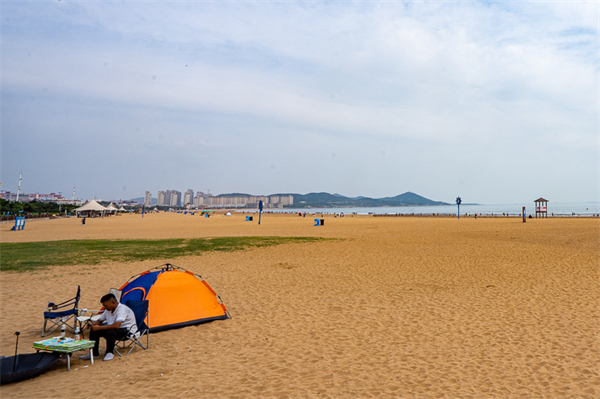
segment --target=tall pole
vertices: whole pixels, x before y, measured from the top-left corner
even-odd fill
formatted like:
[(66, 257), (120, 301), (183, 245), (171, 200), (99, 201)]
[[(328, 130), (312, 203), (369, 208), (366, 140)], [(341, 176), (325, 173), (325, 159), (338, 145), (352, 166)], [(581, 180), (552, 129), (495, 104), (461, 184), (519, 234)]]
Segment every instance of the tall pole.
[(16, 371), (17, 365), (18, 344), (18, 341), (20, 333), (19, 331), (18, 331), (13, 334), (17, 336), (16, 341), (15, 354), (13, 362), (13, 373)]
[(75, 199), (75, 187), (73, 187), (72, 199), (73, 203)]
[(22, 178), (22, 172), (21, 170), (20, 175), (18, 186), (18, 190), (17, 193), (16, 202), (19, 202), (20, 189)]
[(456, 203), (458, 208), (457, 216), (458, 214), (458, 219), (460, 219), (460, 207), (461, 201), (462, 203), (461, 197), (457, 197), (456, 199)]

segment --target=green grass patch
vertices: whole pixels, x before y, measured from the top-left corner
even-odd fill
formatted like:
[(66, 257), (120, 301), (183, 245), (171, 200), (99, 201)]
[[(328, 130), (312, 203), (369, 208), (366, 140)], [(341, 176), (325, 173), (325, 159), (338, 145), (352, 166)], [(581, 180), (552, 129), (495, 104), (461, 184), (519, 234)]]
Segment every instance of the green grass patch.
[(45, 242), (7, 243), (0, 243), (0, 270), (21, 272), (34, 270), (51, 266), (73, 265), (78, 264), (95, 265), (104, 261), (125, 262), (131, 262), (157, 259), (168, 260), (182, 256), (197, 255), (211, 251), (234, 251), (252, 247), (263, 247), (289, 243), (303, 243), (319, 241), (323, 238), (303, 237), (219, 237), (215, 238), (170, 239), (160, 240), (72, 240)]

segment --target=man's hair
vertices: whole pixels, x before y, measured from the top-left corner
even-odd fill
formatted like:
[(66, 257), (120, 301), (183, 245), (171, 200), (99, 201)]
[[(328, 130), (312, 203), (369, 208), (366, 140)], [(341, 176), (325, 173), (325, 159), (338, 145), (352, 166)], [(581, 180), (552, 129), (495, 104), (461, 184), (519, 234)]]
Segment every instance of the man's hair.
[(103, 296), (100, 301), (102, 303), (104, 303), (108, 301), (113, 300), (116, 302), (117, 302), (115, 295), (111, 293), (110, 293)]

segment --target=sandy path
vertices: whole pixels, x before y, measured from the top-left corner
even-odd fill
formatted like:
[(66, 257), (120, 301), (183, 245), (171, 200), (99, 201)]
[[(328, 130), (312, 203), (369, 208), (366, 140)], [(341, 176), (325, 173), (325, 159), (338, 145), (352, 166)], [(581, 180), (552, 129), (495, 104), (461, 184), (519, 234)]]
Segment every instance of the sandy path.
[[(234, 319), (152, 334), (150, 351), (135, 350), (129, 357), (84, 368), (88, 363), (75, 359), (70, 373), (63, 364), (35, 379), (2, 387), (2, 397), (86, 397), (112, 397), (98, 390), (109, 378), (112, 389), (124, 397), (286, 398), (420, 397), (469, 398), (596, 398), (600, 396), (600, 316), (599, 221), (591, 219), (531, 220), (524, 224), (514, 219), (381, 218), (364, 217), (328, 218), (324, 227), (312, 227), (312, 219), (293, 216), (266, 217), (262, 226), (244, 222), (242, 216), (202, 218), (163, 214), (144, 217), (128, 216), (91, 221), (85, 226), (78, 226), (75, 219), (32, 222), (24, 232), (8, 232), (0, 225), (1, 242), (88, 238), (152, 238), (249, 235), (320, 236), (340, 239), (174, 259), (173, 263), (202, 274), (224, 299)], [(78, 283), (82, 285), (84, 306), (92, 308), (108, 288), (119, 286), (129, 277), (162, 262), (150, 261), (137, 263), (58, 267), (35, 273), (0, 273), (1, 294), (0, 315), (1, 327), (0, 354), (10, 355), (14, 346), (12, 331), (21, 330), (21, 351), (39, 337), (45, 301), (73, 294)]]

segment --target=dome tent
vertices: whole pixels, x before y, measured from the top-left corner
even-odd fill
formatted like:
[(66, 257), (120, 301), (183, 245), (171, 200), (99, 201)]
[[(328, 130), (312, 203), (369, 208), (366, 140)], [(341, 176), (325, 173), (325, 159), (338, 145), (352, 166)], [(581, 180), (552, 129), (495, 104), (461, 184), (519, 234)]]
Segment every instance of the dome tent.
[(226, 308), (219, 296), (201, 276), (168, 263), (132, 277), (121, 288), (122, 293), (121, 302), (129, 300), (149, 300), (148, 324), (152, 333), (164, 330), (198, 324), (210, 321), (230, 318)]

